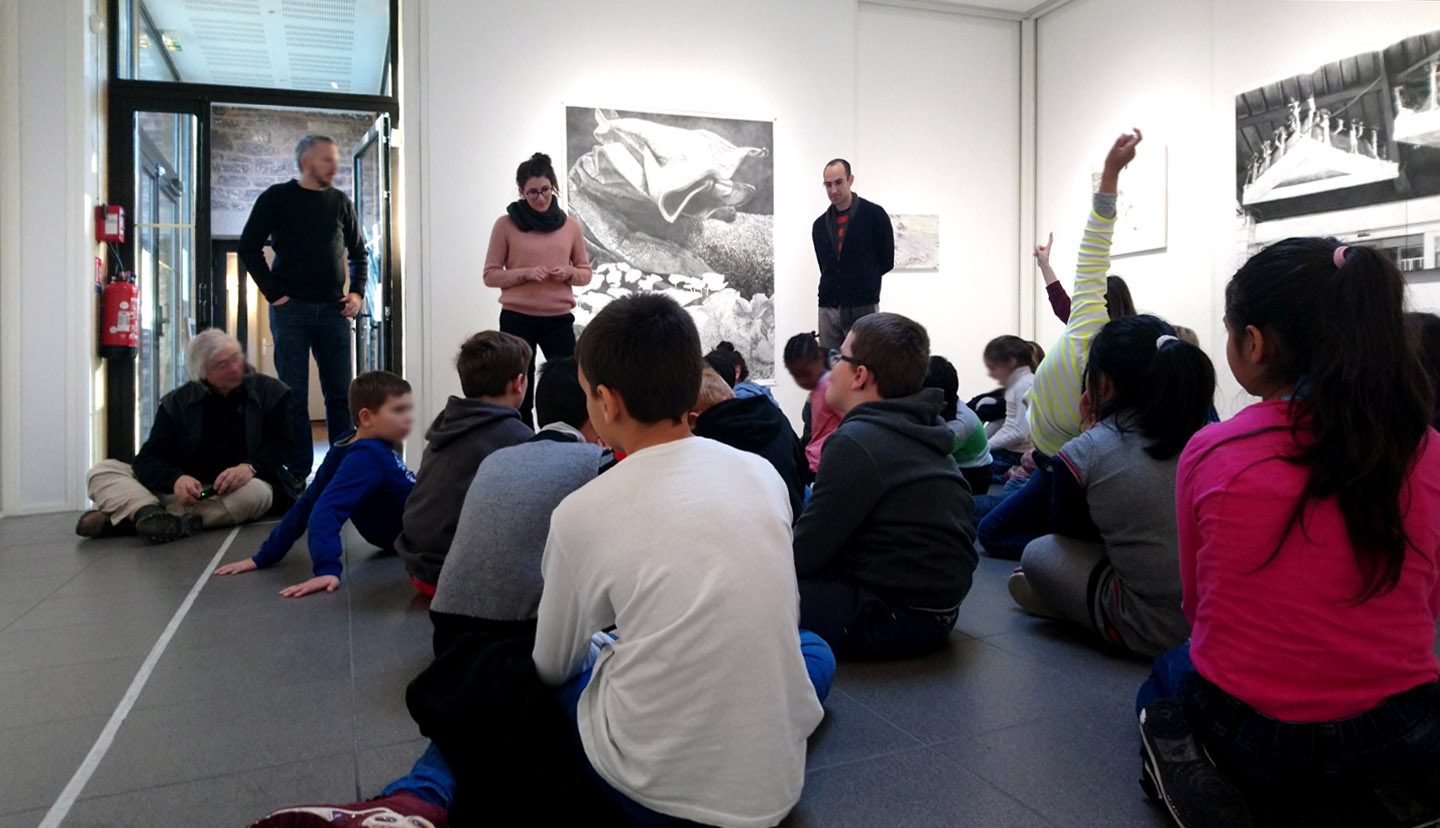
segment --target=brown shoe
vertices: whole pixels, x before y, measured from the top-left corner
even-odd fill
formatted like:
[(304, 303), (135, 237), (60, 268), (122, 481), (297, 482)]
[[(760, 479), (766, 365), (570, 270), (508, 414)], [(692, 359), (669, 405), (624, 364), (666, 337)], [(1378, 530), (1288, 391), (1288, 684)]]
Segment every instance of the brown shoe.
[(110, 534), (112, 525), (108, 515), (98, 510), (88, 510), (80, 517), (75, 527), (76, 534), (85, 538), (97, 538), (104, 537)]

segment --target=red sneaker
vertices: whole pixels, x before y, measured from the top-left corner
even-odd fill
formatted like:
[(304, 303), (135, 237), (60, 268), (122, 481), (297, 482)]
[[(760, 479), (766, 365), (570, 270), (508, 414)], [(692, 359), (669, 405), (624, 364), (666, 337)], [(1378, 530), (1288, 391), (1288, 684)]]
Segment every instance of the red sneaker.
[(447, 828), (446, 810), (411, 794), (402, 792), (386, 797), (348, 805), (317, 805), (288, 808), (274, 812), (249, 828)]

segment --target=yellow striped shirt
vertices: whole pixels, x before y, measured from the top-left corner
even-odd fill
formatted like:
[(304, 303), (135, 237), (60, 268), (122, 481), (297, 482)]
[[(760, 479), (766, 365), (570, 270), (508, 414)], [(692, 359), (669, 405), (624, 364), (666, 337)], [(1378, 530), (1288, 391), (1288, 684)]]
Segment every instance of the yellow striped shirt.
[[(1036, 372), (1034, 384), (1028, 396), (1027, 416), (1036, 450), (1050, 457), (1055, 456), (1064, 444), (1082, 434), (1079, 404), (1091, 340), (1108, 321), (1106, 295), (1114, 222), (1114, 195), (1097, 194), (1081, 243), (1072, 299), (1071, 315), (1059, 341), (1049, 350)], [(1101, 216), (1100, 209), (1110, 213), (1110, 217)]]

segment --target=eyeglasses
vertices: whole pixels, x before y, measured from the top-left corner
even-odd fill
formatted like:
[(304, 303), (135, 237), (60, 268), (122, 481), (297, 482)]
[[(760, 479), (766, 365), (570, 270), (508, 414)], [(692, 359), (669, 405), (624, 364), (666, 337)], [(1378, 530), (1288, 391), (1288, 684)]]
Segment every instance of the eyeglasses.
[(853, 357), (845, 355), (838, 349), (831, 349), (829, 352), (830, 364), (842, 361), (858, 367), (863, 365), (862, 362)]
[(538, 198), (547, 198), (553, 195), (555, 191), (552, 187), (546, 187), (539, 189), (529, 189), (524, 191), (524, 196), (531, 199)]

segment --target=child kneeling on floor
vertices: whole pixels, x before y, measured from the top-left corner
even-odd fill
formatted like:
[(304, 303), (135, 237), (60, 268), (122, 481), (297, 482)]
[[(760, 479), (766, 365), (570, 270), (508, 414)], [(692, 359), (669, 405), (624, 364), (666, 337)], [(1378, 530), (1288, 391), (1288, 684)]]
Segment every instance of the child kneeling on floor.
[(318, 592), (333, 592), (339, 587), (344, 547), (339, 533), (348, 520), (366, 541), (382, 549), (392, 549), (399, 534), (406, 500), (416, 480), (395, 448), (408, 436), (414, 421), (411, 385), (397, 375), (381, 370), (358, 375), (349, 388), (349, 412), (357, 428), (332, 445), (312, 482), (253, 557), (219, 567), (214, 573), (219, 576), (239, 574), (279, 564), (302, 534), (306, 534), (315, 577), (280, 591), (282, 597), (296, 598)]
[(1263, 401), (1195, 435), (1180, 458), (1177, 494), (1183, 609), (1193, 628), (1191, 643), (1161, 656), (1138, 701), (1147, 777), (1181, 825), (1250, 825), (1253, 814), (1234, 784), (1267, 797), (1295, 782), (1330, 792), (1406, 769), (1423, 768), (1440, 757), (1440, 664), (1433, 649), (1440, 606), (1440, 437), (1430, 426), (1433, 396), (1404, 323), (1405, 279), (1384, 252), (1312, 237), (1280, 241), (1257, 254), (1238, 271), (1226, 288), (1227, 357), (1238, 384)]
[(1207, 423), (1215, 388), (1214, 366), (1200, 349), (1177, 338), (1168, 324), (1153, 316), (1133, 316), (1108, 323), (1092, 342), (1081, 405), (1090, 424), (1083, 435), (1066, 443), (1052, 463), (1051, 533), (1028, 544), (1009, 586), (1015, 601), (1029, 613), (1070, 621), (1100, 635), (1110, 647), (1152, 658), (1188, 639), (1191, 629), (1181, 610), (1181, 585), (1174, 504), (1177, 458), (1193, 435)]

